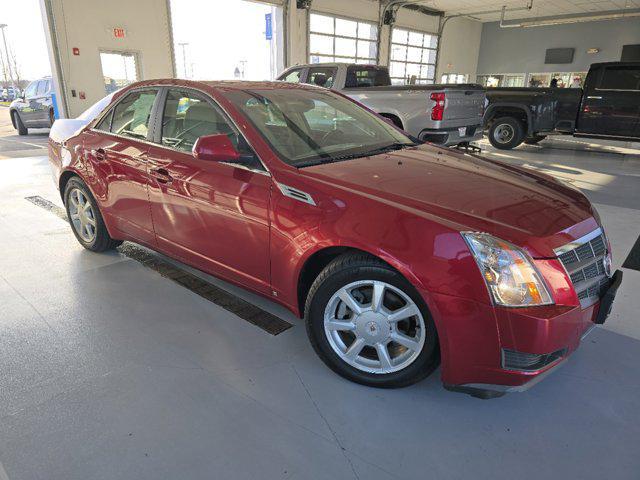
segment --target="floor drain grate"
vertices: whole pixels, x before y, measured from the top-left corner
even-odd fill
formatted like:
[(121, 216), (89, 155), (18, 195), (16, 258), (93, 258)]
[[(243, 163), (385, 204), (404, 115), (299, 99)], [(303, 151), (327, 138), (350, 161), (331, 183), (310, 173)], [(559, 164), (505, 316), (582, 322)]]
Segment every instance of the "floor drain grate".
[[(200, 296), (273, 335), (278, 335), (294, 325), (212, 284), (195, 275), (176, 266), (153, 253), (145, 248), (129, 242), (125, 242), (117, 249), (121, 254), (140, 263), (146, 267), (175, 282)], [(31, 196), (24, 199), (50, 212), (67, 221), (66, 213), (64, 209), (39, 196)]]
[(62, 219), (66, 221), (68, 220), (65, 209), (39, 196), (30, 196), (25, 198), (26, 200), (44, 209), (49, 211), (57, 216)]

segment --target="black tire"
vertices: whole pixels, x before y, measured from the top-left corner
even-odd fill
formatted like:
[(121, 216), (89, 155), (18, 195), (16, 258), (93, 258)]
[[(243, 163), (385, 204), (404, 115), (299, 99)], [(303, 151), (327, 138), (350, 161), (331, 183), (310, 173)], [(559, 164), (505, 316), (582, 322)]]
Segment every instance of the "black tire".
[(534, 145), (538, 143), (546, 138), (546, 135), (534, 135), (534, 136), (526, 138), (524, 141), (525, 144), (530, 145)]
[(53, 109), (50, 109), (49, 114), (49, 128), (51, 128), (52, 127), (54, 122), (55, 122), (55, 114)]
[[(429, 376), (439, 364), (439, 347), (436, 329), (424, 300), (411, 284), (399, 273), (385, 263), (369, 255), (362, 253), (347, 253), (333, 260), (319, 275), (311, 286), (305, 305), (305, 318), (307, 333), (313, 348), (325, 364), (335, 372), (347, 379), (364, 385), (381, 388), (399, 388), (413, 384)], [(360, 280), (372, 280), (383, 281), (400, 290), (410, 298), (420, 310), (425, 323), (425, 342), (418, 356), (412, 362), (402, 369), (391, 373), (368, 373), (352, 366), (339, 357), (330, 344), (324, 330), (324, 313), (330, 299), (341, 287)]]
[[(79, 177), (74, 177), (69, 180), (65, 187), (64, 198), (65, 207), (68, 219), (73, 232), (79, 243), (85, 248), (94, 252), (101, 252), (113, 249), (120, 245), (122, 241), (112, 239), (109, 234), (106, 227), (97, 202), (84, 182)], [(95, 236), (92, 241), (87, 241), (81, 237), (71, 219), (70, 204), (70, 194), (76, 189), (80, 190), (90, 203), (95, 217)]]
[(488, 138), (490, 142), (495, 148), (503, 150), (509, 150), (514, 148), (521, 144), (524, 139), (524, 128), (520, 120), (513, 117), (506, 116), (495, 119), (492, 123), (488, 133)]
[(19, 114), (15, 111), (12, 112), (13, 122), (17, 130), (19, 135), (26, 135), (28, 134), (28, 130), (23, 123), (20, 118)]

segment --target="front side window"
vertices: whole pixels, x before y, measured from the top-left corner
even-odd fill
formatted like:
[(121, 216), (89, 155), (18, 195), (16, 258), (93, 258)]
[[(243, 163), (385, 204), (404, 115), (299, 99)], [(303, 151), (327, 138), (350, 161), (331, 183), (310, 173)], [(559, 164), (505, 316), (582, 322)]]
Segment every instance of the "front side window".
[(437, 54), (438, 40), (437, 35), (395, 28), (392, 33), (390, 74), (393, 84), (434, 84), (436, 58)]
[(35, 96), (36, 90), (39, 82), (35, 81), (31, 83), (30, 83), (25, 91), (25, 96), (26, 98), (33, 97)]
[(310, 63), (334, 62), (359, 63), (369, 64), (376, 63), (378, 28), (376, 24), (321, 14), (311, 13), (309, 29), (310, 33), (309, 39), (310, 57)]
[(290, 72), (284, 77), (280, 80), (287, 82), (292, 83), (299, 83), (301, 80), (302, 69), (298, 69)]
[(239, 90), (226, 93), (227, 97), (252, 123), (283, 161), (296, 167), (302, 167), (320, 163), (337, 161), (380, 153), (389, 149), (397, 149), (413, 145), (413, 141), (388, 123), (367, 111), (354, 102), (327, 90), (312, 91), (308, 90), (278, 89), (276, 90)]
[(185, 152), (191, 152), (198, 138), (203, 136), (221, 134), (227, 135), (231, 142), (241, 155), (241, 164), (254, 169), (265, 170), (253, 151), (244, 138), (226, 118), (222, 111), (207, 101), (205, 97), (190, 91), (184, 91), (177, 89), (171, 89), (168, 94), (163, 112), (161, 141), (164, 146)]
[(113, 111), (113, 116), (110, 131), (113, 133), (143, 140), (147, 138), (151, 111), (157, 94), (157, 90), (143, 90), (129, 93), (125, 98), (118, 103)]
[(619, 90), (631, 90), (640, 91), (640, 67), (623, 66), (619, 67), (606, 67), (601, 82), (600, 89)]
[(307, 81), (306, 83), (326, 88), (332, 88), (335, 79), (336, 69), (334, 68), (320, 68), (311, 68), (309, 71)]
[(36, 92), (36, 96), (41, 96), (45, 94), (47, 90), (47, 82), (46, 80), (42, 80), (38, 82)]

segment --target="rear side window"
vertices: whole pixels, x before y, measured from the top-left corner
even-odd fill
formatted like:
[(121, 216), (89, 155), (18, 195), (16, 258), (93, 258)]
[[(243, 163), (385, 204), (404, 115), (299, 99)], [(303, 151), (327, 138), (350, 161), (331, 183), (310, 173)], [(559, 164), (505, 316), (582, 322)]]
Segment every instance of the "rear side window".
[(311, 68), (309, 71), (306, 83), (326, 88), (330, 88), (333, 86), (335, 78), (336, 70), (335, 68)]
[(640, 91), (640, 67), (622, 66), (620, 67), (611, 67), (605, 68), (600, 87), (600, 89), (619, 90), (633, 90)]
[(117, 104), (113, 111), (110, 132), (138, 139), (146, 139), (148, 132), (151, 111), (157, 94), (155, 90), (133, 92), (129, 94)]
[(387, 86), (391, 84), (388, 70), (372, 67), (350, 66), (347, 70), (347, 76), (345, 84), (345, 88), (363, 88), (377, 86)]
[(280, 80), (292, 83), (300, 83), (301, 79), (302, 70), (301, 69), (297, 69), (290, 72)]

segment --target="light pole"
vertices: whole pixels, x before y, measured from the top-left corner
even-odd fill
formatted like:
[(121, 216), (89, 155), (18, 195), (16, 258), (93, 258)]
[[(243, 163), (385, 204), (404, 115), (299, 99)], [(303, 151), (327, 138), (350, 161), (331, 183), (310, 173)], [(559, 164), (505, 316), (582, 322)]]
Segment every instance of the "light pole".
[(189, 43), (187, 42), (182, 42), (177, 44), (182, 47), (183, 64), (184, 78), (187, 79), (188, 77), (186, 59), (186, 52), (185, 47), (189, 45)]
[(5, 28), (9, 25), (5, 24), (0, 24), (0, 30), (2, 30), (2, 34), (5, 52), (6, 61), (10, 79), (13, 86), (15, 87), (15, 83), (13, 77), (11, 66), (11, 62), (7, 45), (5, 33)]

